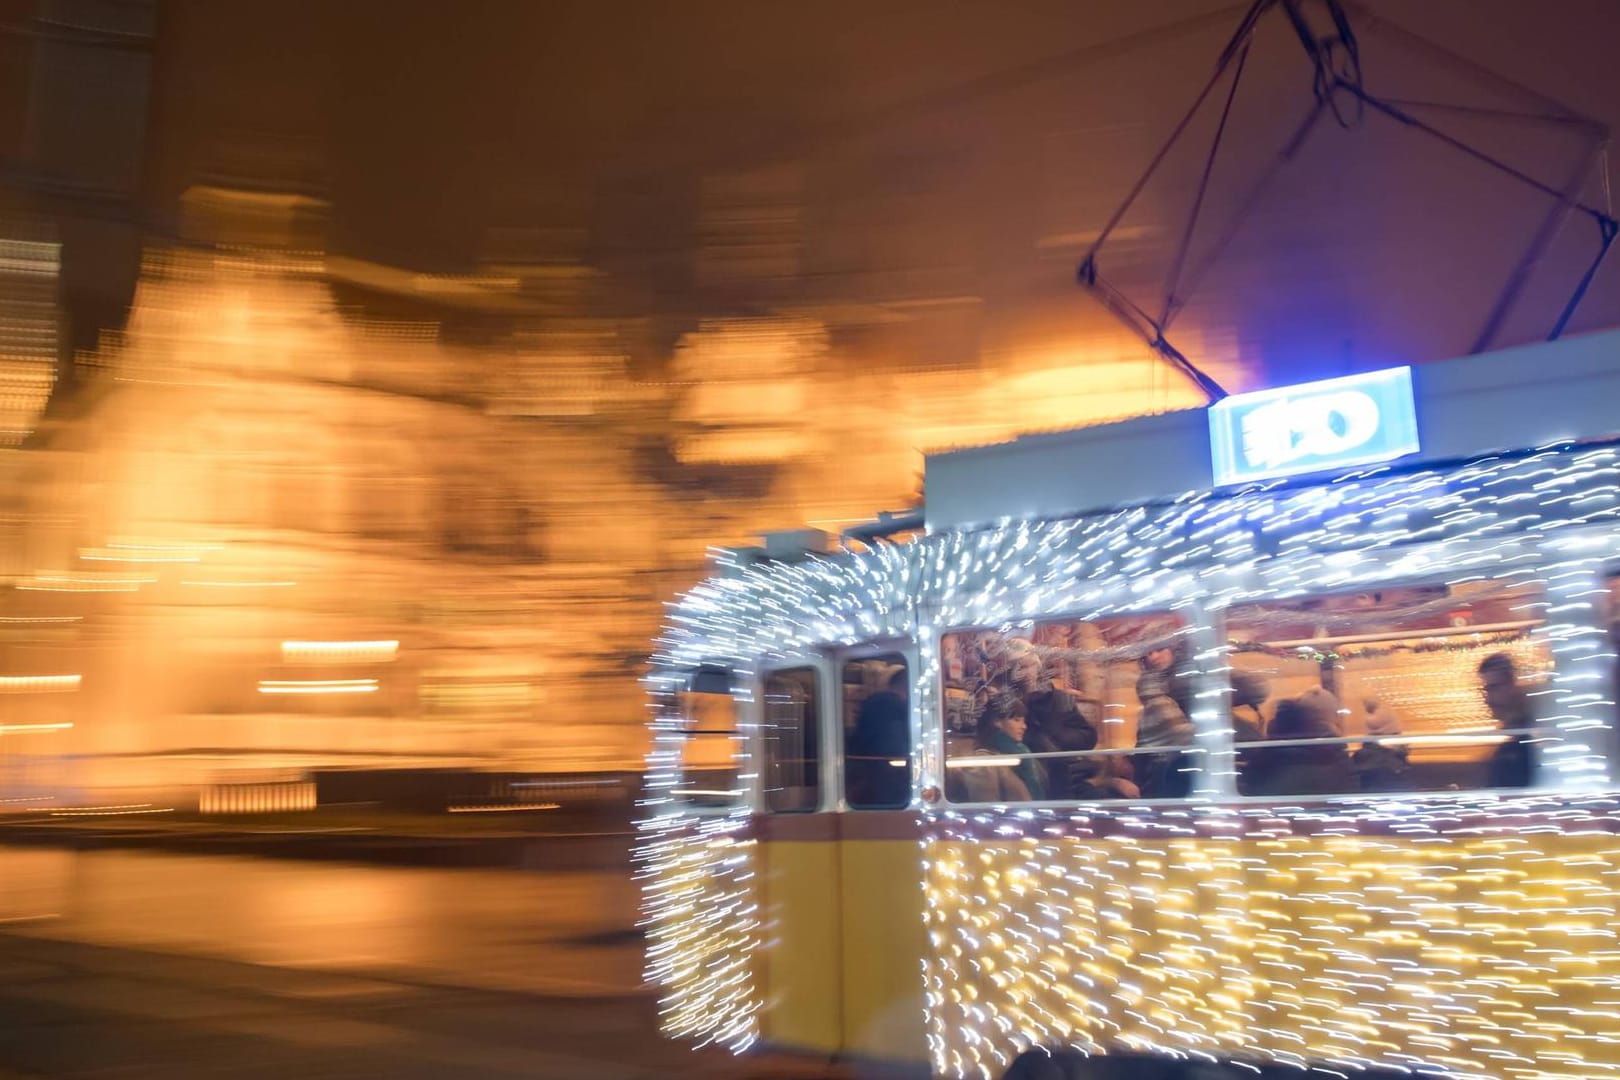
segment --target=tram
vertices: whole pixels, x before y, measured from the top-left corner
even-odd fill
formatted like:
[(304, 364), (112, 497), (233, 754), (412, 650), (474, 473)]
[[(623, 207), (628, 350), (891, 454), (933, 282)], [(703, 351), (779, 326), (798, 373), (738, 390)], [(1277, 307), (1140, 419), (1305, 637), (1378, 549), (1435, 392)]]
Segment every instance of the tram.
[(828, 554), (792, 535), (719, 557), (714, 574), (673, 606), (647, 680), (653, 738), (638, 845), (649, 968), (667, 1035), (742, 1051), (758, 1046), (992, 1080), (1029, 1046), (1361, 1071), (1520, 1079), (1620, 1074), (1620, 793), (1616, 777), (1614, 620), (1620, 606), (1620, 331), (1228, 398), (1213, 406), (929, 457), (925, 527), (910, 539)]

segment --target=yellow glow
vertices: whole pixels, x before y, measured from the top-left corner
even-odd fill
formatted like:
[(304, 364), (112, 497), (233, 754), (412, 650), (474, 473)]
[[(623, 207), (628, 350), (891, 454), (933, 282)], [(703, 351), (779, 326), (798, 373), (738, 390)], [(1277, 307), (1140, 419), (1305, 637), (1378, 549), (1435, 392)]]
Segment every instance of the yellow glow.
[(0, 693), (53, 693), (70, 692), (78, 689), (82, 679), (80, 674), (65, 674), (61, 675), (0, 676)]
[[(1268, 1058), (1354, 1059), (1442, 1065), (1456, 1074), (1530, 1080), (1551, 1075), (1607, 1075), (1620, 1070), (1620, 1047), (1608, 1035), (1620, 1020), (1611, 971), (1620, 954), (1620, 893), (1612, 887), (1620, 840), (1597, 832), (1449, 836), (1443, 843), (1396, 835), (1292, 835), (1246, 840), (1109, 838), (931, 841), (925, 851), (926, 921), (936, 948), (928, 966), (936, 1067), (951, 1075), (997, 1075), (1016, 1046), (1052, 1041), (1052, 1021), (1060, 1016), (1071, 1028), (1061, 1040), (1081, 1047), (1128, 1046)], [(1557, 1068), (1548, 1069), (1547, 1040), (1564, 1047)], [(1084, 974), (1077, 998), (1071, 970)]]
[(272, 694), (314, 694), (367, 693), (375, 692), (379, 689), (378, 680), (370, 678), (342, 680), (261, 680), (258, 687), (259, 693)]
[(173, 807), (110, 807), (97, 809), (96, 808), (53, 810), (49, 811), (49, 816), (54, 817), (124, 816), (128, 815), (170, 813), (175, 811)]
[(312, 781), (296, 781), (218, 784), (205, 788), (199, 796), (198, 812), (206, 814), (235, 814), (315, 810), (317, 802), (316, 786)]
[(11, 734), (58, 731), (71, 729), (74, 725), (70, 722), (59, 722), (57, 723), (43, 723), (0, 725), (0, 734)]
[(126, 563), (195, 563), (200, 561), (200, 555), (188, 551), (156, 549), (119, 549), (111, 547), (103, 548), (81, 548), (78, 556), (85, 561), (102, 561)]
[(281, 642), (282, 657), (285, 662), (308, 664), (365, 663), (391, 662), (396, 659), (399, 646), (398, 640), (323, 641), (290, 640)]
[(18, 582), (16, 588), (23, 591), (82, 592), (136, 592), (141, 585), (154, 583), (157, 579), (149, 577), (130, 577), (89, 573), (62, 572), (38, 574)]

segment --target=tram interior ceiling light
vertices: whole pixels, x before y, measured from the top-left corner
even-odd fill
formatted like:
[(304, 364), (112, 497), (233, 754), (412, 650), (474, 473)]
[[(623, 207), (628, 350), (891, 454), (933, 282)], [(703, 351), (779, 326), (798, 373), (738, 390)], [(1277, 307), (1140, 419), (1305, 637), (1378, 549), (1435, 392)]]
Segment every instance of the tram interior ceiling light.
[[(1212, 805), (1235, 772), (1232, 747), (1212, 750), (1187, 808), (1003, 809), (924, 811), (919, 859), (932, 950), (923, 963), (928, 1042), (941, 1075), (995, 1077), (1025, 1045), (1123, 1046), (1182, 1053), (1247, 1053), (1278, 1062), (1326, 1061), (1347, 1071), (1379, 1062), (1468, 1078), (1620, 1075), (1620, 1005), (1614, 975), (1620, 959), (1620, 805), (1594, 793), (1610, 785), (1603, 739), (1613, 651), (1597, 624), (1597, 582), (1620, 554), (1620, 449), (1555, 447), (1398, 474), (1377, 465), (1317, 488), (1262, 484), (1235, 494), (1193, 493), (1170, 503), (1072, 519), (932, 534), (910, 544), (790, 565), (742, 566), (699, 585), (674, 607), (648, 682), (654, 734), (637, 855), (645, 893), (649, 980), (660, 989), (664, 1030), (741, 1051), (758, 1039), (762, 998), (754, 973), (765, 930), (755, 898), (756, 853), (745, 799), (717, 812), (684, 811), (678, 797), (683, 733), (676, 672), (720, 664), (742, 671), (815, 648), (911, 636), (919, 649), (912, 728), (940, 689), (940, 635), (954, 627), (1003, 625), (1046, 611), (1082, 619), (1129, 612), (1209, 610), (1325, 591), (1385, 586), (1391, 578), (1504, 579), (1541, 588), (1549, 602), (1543, 634), (1557, 670), (1542, 696), (1542, 771), (1561, 794), (1441, 796), (1263, 809)], [(941, 746), (918, 742), (917, 787), (943, 787)], [(1201, 695), (1193, 717), (1202, 738), (1225, 724), (1224, 695)], [(1261, 515), (1283, 533), (1275, 555), (1261, 552), (1247, 523)], [(1197, 657), (1200, 678), (1224, 680), (1230, 649)], [(1405, 526), (1412, 513), (1433, 522), (1414, 534)], [(754, 767), (744, 752), (737, 766), (745, 784)]]

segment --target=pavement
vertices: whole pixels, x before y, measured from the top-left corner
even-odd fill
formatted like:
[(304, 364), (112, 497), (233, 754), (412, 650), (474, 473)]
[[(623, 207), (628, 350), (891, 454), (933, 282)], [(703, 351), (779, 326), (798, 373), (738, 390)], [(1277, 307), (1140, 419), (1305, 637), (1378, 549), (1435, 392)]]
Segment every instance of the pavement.
[(243, 854), (289, 859), (329, 859), (409, 866), (516, 867), (540, 870), (567, 870), (612, 867), (628, 871), (634, 834), (631, 822), (618, 816), (541, 819), (534, 814), (512, 813), (413, 815), (324, 808), (304, 813), (204, 817), (195, 814), (134, 812), (80, 817), (54, 817), (44, 813), (0, 815), (0, 844), (69, 847), (84, 849), (139, 848), (206, 854)]
[(641, 982), (643, 943), (634, 928), (637, 892), (619, 869), (553, 870), (400, 866), (176, 852), (117, 846), (0, 845), (0, 1080), (182, 1080), (186, 1078), (478, 1078), (676, 1080), (868, 1080), (861, 1073), (792, 1055), (731, 1054), (677, 1044), (658, 1035), (655, 998)]
[(652, 1002), (645, 998), (586, 1001), (414, 985), (392, 981), (48, 940), (0, 932), (0, 1080), (231, 1080), (390, 1078), (417, 1080), (505, 1078), (532, 1080), (810, 1080), (839, 1075), (814, 1062), (687, 1049), (657, 1036)]
[(17, 935), (283, 968), (346, 973), (413, 984), (586, 999), (643, 996), (643, 940), (636, 930), (638, 895), (628, 876), (616, 868), (572, 871), (407, 866), (162, 851), (123, 847), (0, 846), (0, 925)]
[(31, 820), (0, 823), (0, 1080), (183, 1080), (187, 1078), (477, 1078), (681, 1080), (887, 1080), (894, 1075), (788, 1055), (732, 1054), (674, 1044), (657, 1033), (655, 998), (642, 981), (644, 943), (636, 927), (638, 894), (628, 872), (631, 834), (609, 830), (565, 836), (520, 830), (496, 821), (333, 820), (305, 814), (292, 820)]

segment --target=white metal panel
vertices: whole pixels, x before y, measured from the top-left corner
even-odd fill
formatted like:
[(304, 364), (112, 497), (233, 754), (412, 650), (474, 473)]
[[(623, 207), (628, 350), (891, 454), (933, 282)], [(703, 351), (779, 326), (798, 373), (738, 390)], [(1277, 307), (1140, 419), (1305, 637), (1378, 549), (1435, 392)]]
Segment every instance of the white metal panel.
[[(1023, 437), (1013, 442), (931, 455), (926, 461), (926, 518), (930, 531), (1030, 518), (1048, 517), (1156, 500), (1212, 486), (1207, 410), (1196, 409), (1141, 418), (1067, 432)], [(1421, 451), (1403, 462), (1440, 461), (1564, 441), (1594, 439), (1620, 434), (1620, 329), (1422, 365), (1413, 370)]]

